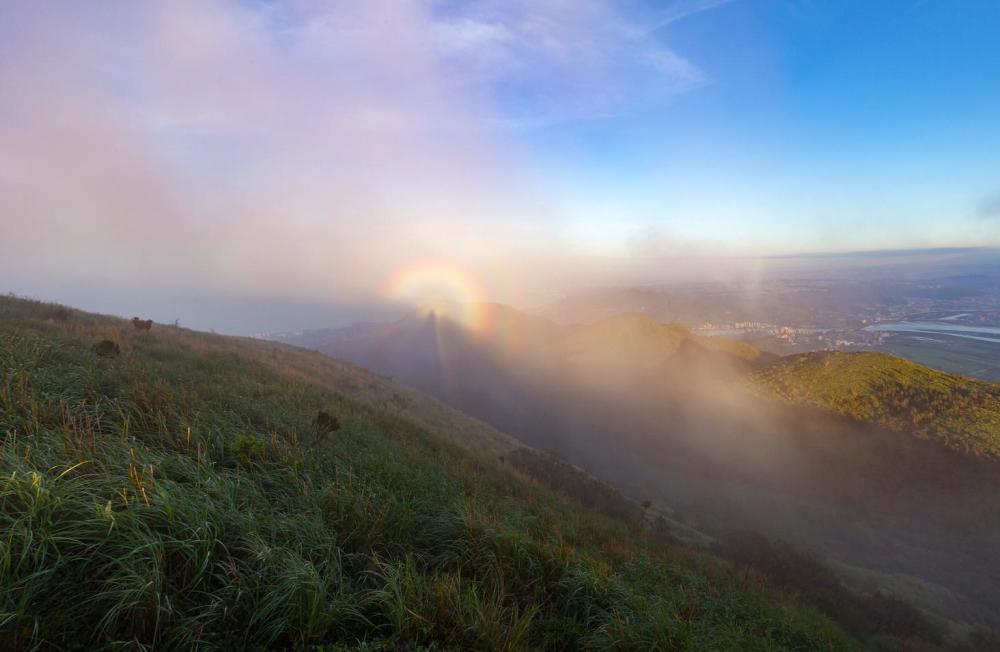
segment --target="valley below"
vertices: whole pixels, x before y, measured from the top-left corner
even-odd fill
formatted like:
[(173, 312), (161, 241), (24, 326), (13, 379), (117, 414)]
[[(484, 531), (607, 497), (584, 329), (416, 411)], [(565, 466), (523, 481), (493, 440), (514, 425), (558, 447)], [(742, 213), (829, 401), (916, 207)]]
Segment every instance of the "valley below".
[[(953, 622), (1000, 624), (1000, 561), (994, 553), (1000, 540), (1000, 477), (996, 472), (1000, 440), (998, 387), (933, 371), (880, 353), (827, 352), (778, 358), (742, 342), (696, 335), (682, 327), (661, 323), (641, 314), (619, 315), (587, 325), (564, 326), (502, 306), (483, 306), (486, 326), (478, 331), (467, 329), (447, 306), (429, 307), (395, 323), (316, 347), (326, 353), (378, 371), (482, 420), (533, 447), (551, 451), (599, 477), (637, 501), (650, 500), (653, 509), (719, 540), (740, 529), (761, 532), (814, 552), (833, 565), (853, 569), (844, 577), (866, 586), (899, 592), (925, 609)], [(962, 419), (976, 409), (979, 418)]]

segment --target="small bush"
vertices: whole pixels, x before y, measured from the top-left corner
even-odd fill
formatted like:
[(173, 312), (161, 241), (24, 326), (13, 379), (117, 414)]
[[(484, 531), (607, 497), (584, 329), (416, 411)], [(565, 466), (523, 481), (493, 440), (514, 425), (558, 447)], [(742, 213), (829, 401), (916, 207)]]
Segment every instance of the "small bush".
[(314, 423), (315, 428), (319, 434), (324, 434), (336, 431), (340, 429), (340, 423), (336, 416), (332, 415), (328, 412), (323, 410), (319, 410)]
[(94, 345), (93, 350), (98, 356), (105, 357), (117, 357), (120, 353), (120, 348), (118, 344), (110, 340), (103, 340)]
[(247, 434), (239, 437), (230, 444), (229, 449), (240, 465), (245, 466), (250, 466), (259, 463), (265, 458), (268, 448), (267, 442), (261, 438), (251, 434)]

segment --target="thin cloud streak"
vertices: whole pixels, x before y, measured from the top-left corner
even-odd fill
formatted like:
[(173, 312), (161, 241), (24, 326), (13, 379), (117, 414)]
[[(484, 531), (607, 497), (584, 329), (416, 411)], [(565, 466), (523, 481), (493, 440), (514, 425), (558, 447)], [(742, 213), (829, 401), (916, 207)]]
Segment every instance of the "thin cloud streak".
[[(553, 0), (537, 2), (501, 2), (482, 0), (439, 13), (431, 31), (440, 56), (448, 65), (460, 71), (471, 96), (496, 102), (498, 91), (507, 96), (499, 118), (501, 126), (530, 128), (572, 120), (606, 117), (665, 100), (709, 83), (707, 74), (651, 34), (652, 30), (637, 17), (624, 15), (608, 3), (591, 0), (569, 3)], [(669, 17), (658, 16), (656, 24), (659, 28), (674, 20), (709, 7), (677, 3), (663, 10)]]

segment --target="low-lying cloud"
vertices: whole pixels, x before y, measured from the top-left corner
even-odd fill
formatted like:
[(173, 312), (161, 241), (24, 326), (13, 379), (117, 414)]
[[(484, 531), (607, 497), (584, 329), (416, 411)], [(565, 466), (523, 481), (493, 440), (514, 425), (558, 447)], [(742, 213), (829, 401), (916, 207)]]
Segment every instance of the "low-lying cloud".
[[(141, 285), (152, 283), (323, 299), (367, 297), (393, 267), (421, 258), (448, 257), (487, 273), (501, 267), (517, 251), (520, 269), (533, 272), (550, 263), (560, 243), (559, 217), (532, 181), (518, 174), (520, 153), (510, 132), (536, 119), (551, 121), (624, 110), (704, 83), (698, 68), (652, 38), (641, 23), (658, 17), (626, 15), (613, 2), (425, 2), (417, 0), (238, 2), (234, 0), (116, 3), (89, 2), (21, 3), (5, 7), (0, 30), (0, 254), (4, 275)], [(660, 21), (699, 9), (700, 5), (673, 5)]]

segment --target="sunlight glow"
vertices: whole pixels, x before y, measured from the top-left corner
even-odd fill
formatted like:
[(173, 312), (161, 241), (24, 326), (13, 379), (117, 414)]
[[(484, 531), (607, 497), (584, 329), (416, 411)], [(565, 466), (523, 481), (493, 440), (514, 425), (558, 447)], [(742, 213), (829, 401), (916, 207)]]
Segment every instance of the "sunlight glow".
[(397, 269), (382, 286), (382, 295), (391, 300), (405, 302), (436, 313), (448, 315), (473, 330), (479, 330), (484, 326), (485, 312), (483, 303), (486, 293), (480, 281), (468, 271), (448, 261), (426, 260)]

